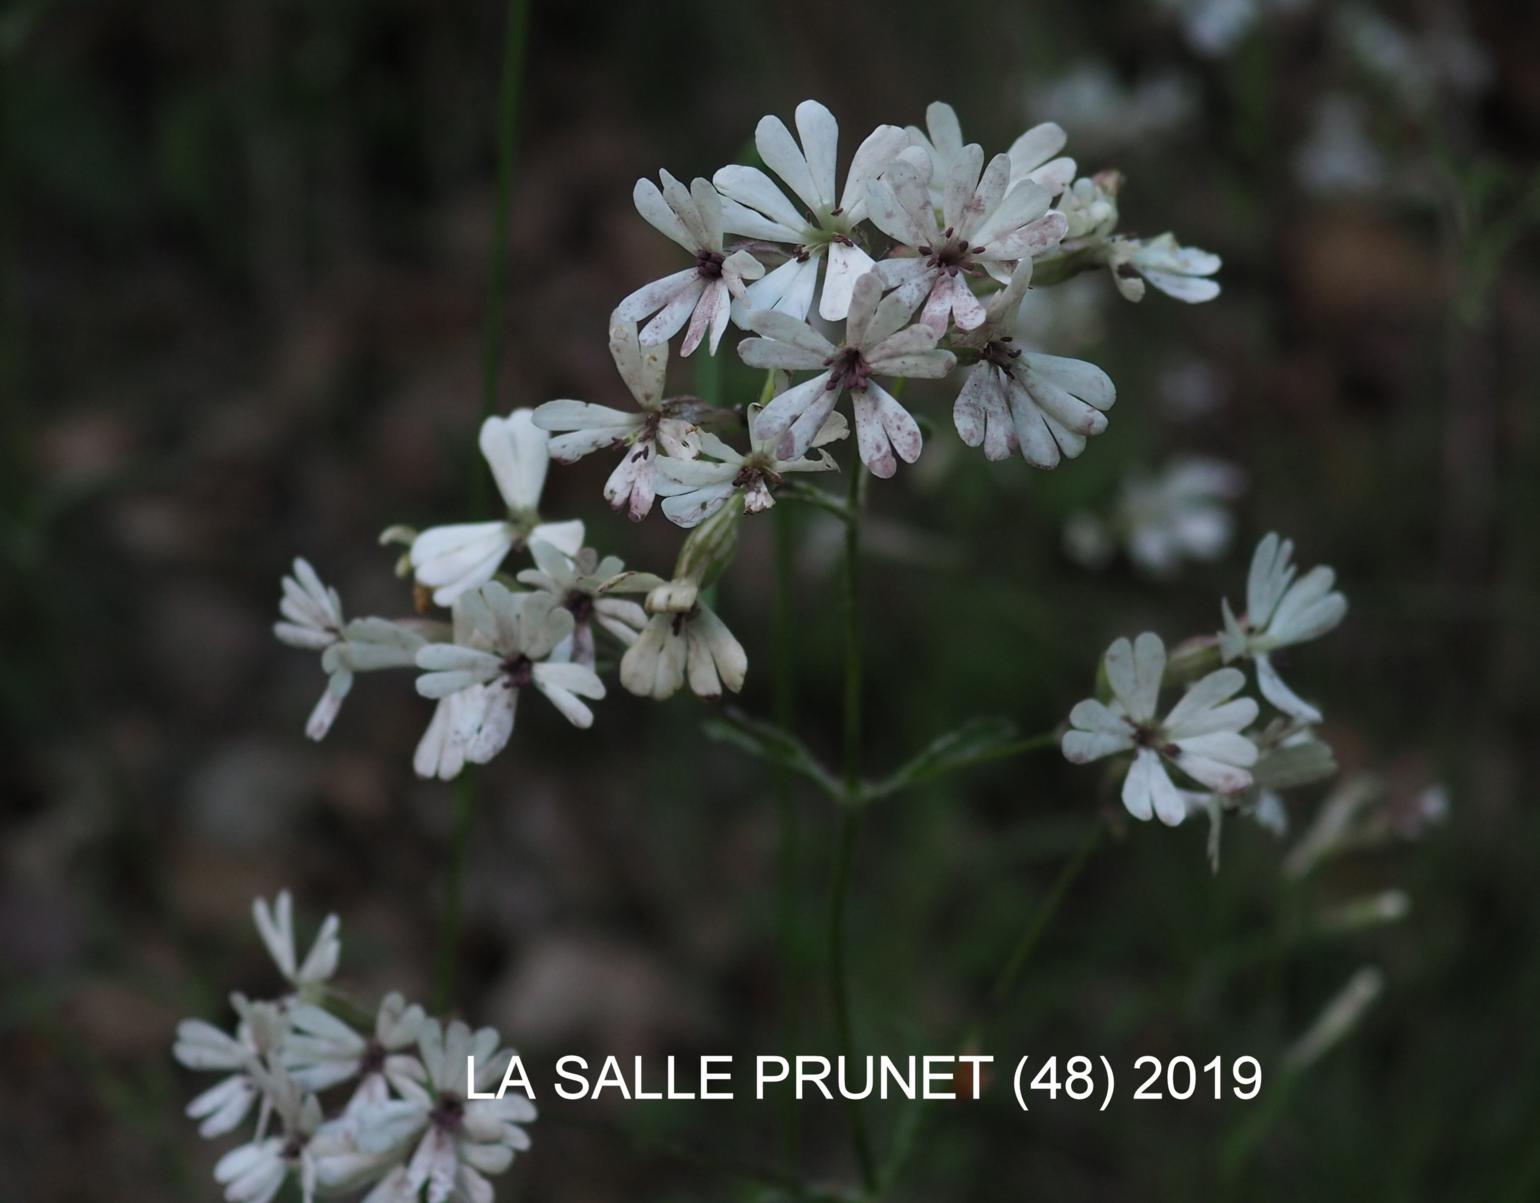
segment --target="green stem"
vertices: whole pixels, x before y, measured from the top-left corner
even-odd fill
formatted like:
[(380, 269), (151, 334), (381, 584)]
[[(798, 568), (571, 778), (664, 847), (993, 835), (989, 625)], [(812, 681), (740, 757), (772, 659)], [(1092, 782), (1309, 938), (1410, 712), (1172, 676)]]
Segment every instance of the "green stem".
[(1097, 823), (1072, 857), (1063, 867), (1046, 895), (1033, 912), (1027, 924), (1022, 930), (996, 977), (987, 998), (991, 1011), (997, 1011), (1007, 1003), (1032, 952), (1102, 838), (1103, 827)]
[[(483, 420), (497, 409), (498, 380), (502, 366), (516, 137), (526, 51), (528, 24), (528, 0), (510, 0), (507, 10), (497, 124), (497, 176), (492, 248), (483, 328), (481, 415)], [(479, 798), (479, 780), (472, 767), (466, 766), (457, 785), (455, 826), (447, 869), (435, 974), (434, 1007), (445, 1013), (454, 1005), (466, 866)], [(486, 508), (488, 497), (487, 473), (479, 468), (471, 474), (470, 500), (472, 513)]]
[[(986, 1031), (1000, 1010), (1010, 1001), (1028, 959), (1104, 835), (1102, 826), (1099, 822), (1092, 829), (1071, 858), (1062, 868), (1045, 896), (1032, 912), (1002, 964), (988, 993), (985, 1014), (969, 1028), (958, 1046), (959, 1052), (977, 1051), (984, 1046)], [(900, 1117), (887, 1161), (881, 1176), (882, 1188), (890, 1187), (899, 1178), (919, 1143), (926, 1118), (932, 1109), (916, 1100)], [(1037, 745), (1037, 739), (1022, 742)]]
[[(830, 998), (834, 1016), (837, 1052), (842, 1057), (853, 1061), (855, 1045), (847, 960), (847, 914), (853, 864), (861, 823), (861, 653), (859, 615), (860, 508), (864, 489), (865, 467), (857, 461), (852, 466), (848, 490), (849, 520), (846, 525), (842, 587), (842, 609), (845, 643), (844, 709), (843, 713), (844, 793), (835, 852), (828, 913), (828, 963)], [(853, 1099), (846, 1102), (854, 1151), (864, 1191), (870, 1195), (877, 1187), (876, 1164), (861, 1102)]]
[(859, 797), (862, 732), (862, 662), (859, 617), (861, 511), (866, 471), (863, 464), (855, 462), (851, 469), (846, 502), (847, 517), (844, 544), (844, 560), (841, 590), (845, 653), (843, 728), (843, 759), (844, 781), (847, 798), (853, 800)]
[[(793, 775), (785, 765), (777, 765), (775, 780), (779, 833), (776, 923), (780, 983), (779, 1012), (780, 1041), (782, 1048), (791, 1048), (799, 1043), (798, 1005), (801, 993), (802, 965), (798, 918), (800, 833)], [(775, 722), (785, 731), (793, 730), (795, 715), (795, 644), (792, 601), (793, 545), (793, 514), (788, 506), (774, 510), (775, 557), (773, 710)], [(782, 1158), (787, 1166), (796, 1165), (798, 1140), (798, 1107), (789, 1092), (783, 1100), (780, 1117), (780, 1138)]]
[[(855, 1045), (847, 963), (847, 908), (854, 856), (860, 829), (861, 811), (850, 805), (841, 809), (829, 903), (829, 982), (831, 1003), (834, 1014), (837, 1053), (848, 1063), (853, 1062)], [(846, 1106), (850, 1121), (852, 1143), (863, 1187), (870, 1194), (877, 1183), (874, 1156), (860, 1100), (846, 1099)]]
[[(496, 130), (497, 154), (496, 198), (493, 219), (493, 234), (482, 338), (482, 379), (481, 416), (483, 420), (498, 410), (498, 386), (504, 351), (506, 301), (509, 276), (509, 243), (517, 133), (528, 33), (528, 0), (509, 0), (506, 18)], [(473, 476), (473, 510), (484, 509), (488, 499), (486, 473), (479, 471)]]
[(443, 1014), (451, 1010), (455, 1003), (465, 875), (471, 836), (480, 793), (478, 777), (473, 766), (467, 765), (456, 783), (456, 807), (455, 824), (445, 876), (443, 911), (437, 947), (432, 1004), (435, 1012)]

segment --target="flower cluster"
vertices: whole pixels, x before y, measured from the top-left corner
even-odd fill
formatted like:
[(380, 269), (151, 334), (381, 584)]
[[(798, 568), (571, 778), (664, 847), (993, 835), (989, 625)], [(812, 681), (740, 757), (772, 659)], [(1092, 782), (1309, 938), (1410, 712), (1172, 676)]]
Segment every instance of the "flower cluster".
[[(1323, 715), (1284, 683), (1271, 658), (1277, 651), (1321, 637), (1339, 625), (1348, 610), (1345, 596), (1334, 589), (1335, 573), (1324, 565), (1298, 576), (1291, 543), (1270, 532), (1257, 544), (1248, 575), (1245, 611), (1237, 617), (1227, 598), (1221, 600), (1222, 631), (1187, 641), (1170, 656), (1160, 636), (1150, 632), (1114, 641), (1104, 656), (1105, 695), (1082, 700), (1072, 710), (1060, 743), (1065, 757), (1077, 765), (1113, 756), (1126, 765), (1120, 791), (1124, 808), (1137, 820), (1156, 818), (1173, 827), (1197, 812), (1209, 815), (1212, 825), (1211, 857), (1217, 865), (1219, 830), (1223, 814), (1236, 810), (1281, 833), (1288, 825), (1280, 790), (1320, 781), (1336, 771), (1332, 753), (1316, 732)], [(1257, 689), (1275, 713), (1263, 724), (1258, 700), (1242, 695), (1248, 684), (1244, 661), (1254, 667)], [(1184, 685), (1180, 698), (1163, 714), (1159, 702), (1164, 689)], [(1188, 785), (1178, 785), (1170, 773), (1173, 768)]]
[[(1217, 256), (1179, 246), (1169, 233), (1146, 241), (1117, 234), (1120, 175), (1113, 170), (1079, 178), (1058, 124), (1040, 123), (995, 155), (966, 140), (950, 106), (931, 104), (924, 129), (883, 124), (859, 141), (840, 179), (838, 122), (825, 106), (809, 99), (796, 107), (793, 131), (774, 115), (759, 121), (754, 141), (760, 165), (732, 164), (686, 183), (667, 172), (637, 182), (633, 195), (640, 216), (685, 253), (683, 266), (625, 296), (609, 316), (609, 350), (634, 409), (566, 398), (484, 421), (479, 444), (505, 506), (499, 517), (416, 530), (393, 526), (382, 539), (406, 545), (399, 571), (413, 578), (427, 617), (345, 619), (340, 599), (302, 559), (284, 583), (280, 640), (319, 653), (329, 682), (306, 730), (323, 738), (359, 671), (416, 668), (418, 692), (437, 703), (413, 761), (420, 775), (448, 778), (497, 754), (510, 740), (520, 691), (533, 687), (575, 726), (589, 727), (606, 688), (598, 673), (616, 662), (623, 689), (660, 700), (685, 687), (706, 700), (741, 688), (748, 665), (744, 648), (707, 604), (708, 588), (733, 560), (739, 522), (789, 497), (834, 502), (801, 476), (841, 471), (840, 447), (852, 447), (843, 469), (889, 478), (923, 453), (923, 427), (900, 397), (907, 381), (952, 379), (952, 422), (963, 442), (995, 461), (1017, 456), (1043, 470), (1079, 455), (1107, 426), (1116, 388), (1098, 366), (1024, 347), (1022, 307), (1028, 290), (1106, 268), (1122, 296), (1139, 301), (1147, 285), (1190, 303), (1217, 295)], [(606, 451), (618, 456), (602, 492), (612, 508), (639, 522), (655, 509), (689, 532), (670, 578), (627, 571), (620, 560), (586, 547), (582, 521), (549, 521), (539, 508), (549, 466)], [(680, 355), (717, 354), (734, 326), (738, 358), (766, 374), (759, 400), (732, 405), (669, 392), (669, 343), (678, 335)], [(510, 556), (526, 556), (535, 566), (510, 569)]]
[[(337, 918), (328, 916), (304, 961), (297, 960), (290, 895), (283, 891), (272, 905), (258, 898), (252, 909), (259, 932), (290, 991), (268, 1002), (232, 995), (237, 1024), (231, 1033), (200, 1019), (185, 1019), (177, 1029), (173, 1055), (185, 1068), (221, 1074), (216, 1084), (193, 1099), (186, 1109), (206, 1139), (226, 1135), (251, 1122), (250, 1138), (220, 1158), (213, 1172), (229, 1203), (268, 1203), (291, 1180), (306, 1203), (315, 1197), (362, 1196), (366, 1203), (404, 1203), (424, 1197), (429, 1203), (491, 1203), (494, 1194), (486, 1175), (501, 1174), (530, 1143), (524, 1126), (536, 1118), (535, 1104), (517, 1089), (498, 1090), (496, 1098), (471, 1098), (471, 1091), (489, 1093), (499, 1086), (513, 1055), (490, 1027), (473, 1031), (460, 1021), (440, 1022), (394, 992), (383, 999), (372, 1017), (353, 1017), (330, 985), (341, 955)], [(477, 1076), (468, 1082), (469, 1056), (474, 1056)]]

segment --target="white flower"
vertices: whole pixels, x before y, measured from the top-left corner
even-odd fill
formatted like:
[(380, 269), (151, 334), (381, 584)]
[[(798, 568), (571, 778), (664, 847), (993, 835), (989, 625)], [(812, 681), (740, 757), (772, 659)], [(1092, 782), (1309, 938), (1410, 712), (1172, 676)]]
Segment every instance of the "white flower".
[(644, 347), (666, 342), (689, 322), (680, 352), (688, 357), (710, 331), (709, 350), (714, 355), (729, 319), (732, 299), (744, 296), (746, 282), (763, 276), (763, 266), (745, 250), (724, 254), (722, 200), (709, 181), (697, 177), (688, 189), (666, 171), (661, 171), (662, 190), (645, 178), (637, 181), (633, 194), (636, 207), (646, 221), (695, 257), (695, 265), (644, 286), (623, 299), (614, 311), (614, 319), (636, 322), (655, 314), (639, 334)]
[(416, 683), (420, 695), (437, 699), (480, 687), (484, 688), (475, 729), (465, 747), (465, 758), (474, 763), (486, 763), (506, 745), (513, 729), (519, 690), (531, 684), (549, 699), (572, 724), (586, 728), (592, 724), (593, 714), (581, 698), (604, 698), (605, 687), (591, 669), (577, 663), (555, 663), (548, 658), (574, 630), (574, 616), (545, 592), (515, 594), (494, 580), (460, 596), (456, 601), (470, 634), (470, 643), (429, 644), (418, 653), (417, 666), (424, 671)]
[(1068, 228), (1064, 215), (1050, 209), (1050, 191), (1026, 177), (1012, 184), (1010, 157), (999, 154), (984, 168), (982, 149), (974, 144), (962, 148), (938, 183), (942, 196), (939, 217), (923, 171), (908, 160), (901, 160), (868, 186), (869, 212), (873, 224), (915, 254), (886, 259), (875, 268), (887, 287), (896, 287), (912, 306), (924, 302), (920, 320), (941, 336), (952, 321), (962, 330), (976, 329), (985, 319), (985, 309), (969, 284), (970, 278), (988, 271), (1004, 281), (1014, 263), (1043, 254), (1058, 244)]
[(499, 1035), (493, 1028), (472, 1031), (459, 1020), (444, 1026), (432, 1018), (423, 1023), (419, 1038), (420, 1059), (414, 1079), (401, 1083), (402, 1097), (367, 1105), (358, 1112), (357, 1140), (361, 1150), (383, 1152), (416, 1143), (406, 1165), (383, 1180), (369, 1196), (370, 1203), (400, 1203), (417, 1199), (425, 1186), (427, 1203), (445, 1203), (449, 1200), (489, 1203), (493, 1191), (483, 1175), (502, 1173), (531, 1142), (523, 1126), (536, 1118), (535, 1104), (514, 1088), (497, 1099), (467, 1099), (467, 1056), (476, 1059), (475, 1089), (484, 1093), (499, 1086), (512, 1052), (498, 1049)]
[(744, 339), (738, 346), (743, 361), (753, 367), (818, 371), (817, 375), (780, 393), (759, 413), (757, 435), (784, 461), (803, 457), (821, 431), (843, 392), (850, 391), (853, 400), (860, 458), (876, 476), (891, 477), (896, 470), (896, 456), (912, 464), (921, 452), (922, 438), (918, 425), (898, 401), (872, 378), (877, 375), (940, 379), (956, 365), (953, 353), (936, 348), (939, 332), (921, 324), (907, 325), (915, 305), (896, 293), (882, 298), (882, 282), (874, 272), (857, 280), (846, 323), (844, 346), (837, 347), (810, 326), (779, 312), (755, 313), (750, 324), (761, 337)]
[(741, 689), (747, 670), (747, 654), (722, 621), (699, 597), (698, 583), (686, 580), (662, 583), (648, 596), (648, 610), (653, 612), (646, 628), (621, 660), (620, 679), (624, 688), (635, 695), (663, 700), (675, 693), (687, 680), (695, 695), (707, 700), (720, 699), (724, 685), (735, 693)]
[(1166, 578), (1176, 573), (1184, 559), (1213, 560), (1223, 553), (1233, 535), (1234, 519), (1224, 503), (1239, 494), (1244, 486), (1244, 475), (1233, 466), (1216, 460), (1192, 457), (1175, 460), (1155, 476), (1132, 476), (1126, 479), (1112, 514), (1105, 521), (1084, 513), (1073, 516), (1065, 531), (1066, 551), (1077, 561), (1092, 569), (1103, 566), (1111, 558), (1116, 541), (1121, 540), (1135, 565), (1152, 576)]
[[(1074, 178), (1075, 160), (1065, 157), (1053, 158), (1066, 143), (1065, 131), (1052, 121), (1032, 127), (1017, 139), (1008, 152), (1011, 170), (1009, 182), (1013, 185), (1024, 178), (1038, 184), (1052, 195), (1057, 195)], [(926, 109), (927, 131), (910, 126), (906, 131), (915, 146), (921, 149), (930, 167), (929, 180), (938, 190), (934, 200), (941, 205), (940, 188), (966, 150), (955, 109), (943, 102), (933, 102)]]
[(349, 1114), (365, 1104), (387, 1099), (391, 1082), (411, 1078), (413, 1058), (406, 1054), (415, 1047), (424, 1018), (423, 1008), (415, 1004), (408, 1006), (401, 994), (392, 992), (380, 1002), (372, 1035), (364, 1036), (329, 1011), (312, 1004), (298, 1004), (289, 1011), (290, 1034), (282, 1045), (281, 1056), (285, 1068), (303, 1088), (318, 1092), (357, 1078), (357, 1085), (344, 1111)]
[(1169, 232), (1149, 240), (1115, 237), (1108, 241), (1107, 262), (1119, 292), (1128, 300), (1136, 302), (1144, 297), (1146, 281), (1169, 296), (1188, 303), (1199, 303), (1211, 300), (1219, 295), (1220, 285), (1211, 278), (1223, 265), (1219, 256), (1199, 249), (1180, 246)]
[(259, 935), (281, 973), (299, 999), (309, 1002), (317, 1001), (324, 993), (326, 985), (336, 970), (340, 956), (339, 918), (333, 913), (326, 917), (305, 959), (298, 962), (293, 926), (292, 900), (288, 890), (282, 890), (272, 906), (259, 897), (253, 901), (252, 913)]
[(1256, 718), (1259, 709), (1254, 699), (1233, 697), (1245, 684), (1244, 675), (1234, 668), (1220, 668), (1197, 681), (1161, 721), (1155, 716), (1166, 663), (1165, 647), (1159, 637), (1146, 631), (1131, 644), (1125, 637), (1114, 641), (1105, 654), (1104, 665), (1114, 701), (1109, 705), (1092, 698), (1080, 701), (1070, 713), (1071, 727), (1060, 740), (1065, 757), (1078, 765), (1123, 752), (1136, 753), (1122, 786), (1122, 799), (1129, 814), (1143, 821), (1156, 814), (1166, 825), (1178, 825), (1187, 814), (1187, 803), (1167, 773), (1163, 760), (1168, 760), (1191, 778), (1223, 794), (1246, 789), (1253, 781), (1247, 769), (1257, 761), (1257, 747), (1240, 732)]
[(811, 213), (807, 217), (761, 169), (733, 164), (717, 170), (712, 181), (724, 197), (723, 220), (728, 232), (794, 247), (796, 252), (784, 263), (747, 288), (743, 311), (772, 309), (803, 320), (812, 306), (821, 260), (828, 260), (818, 313), (828, 321), (844, 320), (855, 281), (873, 267), (873, 260), (853, 239), (856, 228), (866, 217), (868, 183), (890, 165), (909, 142), (909, 135), (898, 126), (882, 125), (866, 137), (854, 153), (843, 190), (836, 193), (838, 125), (832, 113), (818, 101), (807, 100), (798, 105), (795, 116), (801, 147), (778, 117), (765, 116), (756, 127), (755, 142), (760, 157)]
[(1121, 186), (1121, 176), (1116, 171), (1104, 171), (1091, 178), (1080, 178), (1064, 191), (1055, 206), (1065, 217), (1067, 225), (1065, 240), (1092, 239), (1108, 236), (1116, 226), (1119, 218), (1117, 194)]
[(214, 1176), (229, 1203), (270, 1203), (291, 1173), (297, 1177), (303, 1203), (312, 1203), (318, 1191), (333, 1193), (384, 1170), (377, 1157), (360, 1156), (342, 1126), (324, 1123), (320, 1104), (278, 1065), (264, 1062), (251, 1071), (281, 1122), (279, 1134), (259, 1137), (226, 1153), (215, 1165)]
[(310, 739), (320, 740), (327, 734), (350, 690), (355, 672), (410, 666), (424, 638), (406, 625), (379, 618), (344, 620), (340, 597), (335, 589), (324, 585), (309, 562), (298, 557), (293, 564), (293, 575), (282, 578), (281, 619), (273, 628), (279, 641), (296, 648), (322, 652), (322, 666), (328, 677), (327, 687), (307, 720), (306, 732)]
[(570, 654), (563, 656), (559, 650), (555, 657), (593, 668), (597, 662), (593, 625), (599, 625), (624, 646), (630, 646), (647, 622), (646, 613), (638, 603), (608, 595), (623, 572), (624, 564), (618, 557), (608, 556), (601, 560), (592, 548), (584, 548), (574, 558), (546, 544), (537, 543), (531, 548), (538, 567), (521, 571), (518, 575), (519, 582), (548, 594), (573, 616), (574, 626), (570, 639)]
[(1331, 776), (1337, 770), (1331, 748), (1317, 738), (1310, 728), (1276, 719), (1254, 737), (1259, 756), (1251, 769), (1253, 785), (1238, 793), (1223, 794), (1210, 791), (1181, 791), (1190, 816), (1203, 812), (1210, 821), (1208, 852), (1212, 871), (1218, 873), (1222, 825), (1225, 815), (1232, 812), (1245, 816), (1277, 838), (1283, 838), (1289, 830), (1289, 814), (1279, 790), (1311, 784)]
[[(707, 458), (686, 461), (666, 460), (659, 465), (658, 492), (665, 497), (662, 509), (669, 519), (681, 527), (692, 528), (720, 509), (735, 493), (743, 493), (746, 513), (759, 513), (775, 505), (773, 490), (781, 484), (784, 474), (834, 471), (839, 467), (828, 453), (820, 450), (814, 458), (778, 459), (771, 441), (759, 431), (760, 406), (748, 407), (751, 450), (744, 455), (711, 434), (701, 434), (701, 450)], [(811, 450), (848, 436), (848, 425), (843, 415), (833, 412), (813, 440)]]
[[(287, 1022), (276, 1004), (251, 1002), (237, 993), (230, 1000), (241, 1020), (233, 1036), (201, 1019), (187, 1019), (178, 1024), (173, 1054), (182, 1065), (198, 1071), (222, 1071), (228, 1075), (189, 1102), (185, 1114), (200, 1122), (199, 1134), (207, 1139), (233, 1131), (246, 1117), (263, 1092), (252, 1072), (261, 1058), (279, 1048), (287, 1034)], [(266, 1126), (267, 1106), (262, 1107), (258, 1131)]]
[(1248, 575), (1246, 612), (1238, 619), (1225, 598), (1221, 604), (1225, 630), (1219, 635), (1221, 652), (1226, 663), (1247, 656), (1255, 661), (1259, 686), (1264, 697), (1282, 712), (1309, 723), (1321, 722), (1319, 710), (1296, 695), (1281, 679), (1270, 659), (1270, 653), (1320, 637), (1340, 624), (1347, 611), (1346, 596), (1333, 590), (1335, 575), (1331, 567), (1319, 566), (1295, 581), (1296, 569), (1292, 562), (1293, 543), (1271, 532), (1260, 541), (1254, 553)]
[[(414, 752), (413, 767), (418, 776), (448, 781), (458, 776), (466, 763), (467, 751), (480, 726), (486, 707), (486, 687), (473, 685), (438, 699), (429, 723)], [(451, 609), (450, 643), (469, 647), (475, 644), (475, 634), (464, 606), (453, 605)], [(542, 540), (531, 544), (531, 554), (553, 546)]]
[(697, 452), (696, 424), (711, 408), (695, 398), (662, 399), (668, 352), (667, 343), (645, 346), (639, 344), (635, 323), (613, 318), (609, 333), (610, 349), (620, 375), (642, 412), (633, 413), (573, 400), (553, 400), (542, 405), (534, 412), (534, 424), (556, 436), (549, 441), (550, 456), (558, 462), (569, 463), (604, 447), (623, 449), (622, 458), (606, 482), (603, 494), (612, 507), (638, 522), (651, 511), (655, 495), (655, 465), (660, 453), (679, 459), (691, 459)]
[(1018, 450), (1027, 462), (1039, 468), (1055, 468), (1063, 455), (1073, 459), (1084, 450), (1087, 438), (1102, 433), (1108, 424), (1104, 413), (1115, 403), (1115, 389), (1109, 377), (1092, 363), (1022, 350), (1009, 332), (1031, 275), (1031, 260), (1022, 260), (1007, 287), (990, 299), (985, 322), (969, 341), (979, 350), (979, 361), (970, 368), (953, 408), (954, 425), (965, 444), (975, 447), (982, 445), (987, 459), (1001, 461)]
[(509, 552), (523, 547), (539, 539), (574, 554), (583, 543), (584, 527), (580, 520), (556, 523), (541, 523), (537, 510), (549, 466), (548, 434), (533, 423), (533, 410), (517, 408), (507, 418), (488, 417), (479, 432), (479, 445), (509, 512), (505, 520), (436, 526), (420, 533), (413, 542), (409, 556), (419, 582), (433, 589), (434, 602), (447, 607), (461, 594), (491, 579)]

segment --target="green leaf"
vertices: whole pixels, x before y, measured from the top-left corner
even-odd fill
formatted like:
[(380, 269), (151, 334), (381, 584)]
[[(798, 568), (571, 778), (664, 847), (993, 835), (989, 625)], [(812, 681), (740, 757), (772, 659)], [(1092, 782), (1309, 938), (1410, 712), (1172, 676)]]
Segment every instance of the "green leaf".
[(1052, 733), (1024, 740), (1019, 738), (1016, 725), (1001, 716), (976, 718), (937, 738), (887, 779), (872, 786), (868, 792), (868, 800), (886, 796), (961, 769), (1034, 749), (1053, 741)]
[(735, 746), (758, 758), (787, 769), (811, 780), (833, 798), (843, 801), (844, 791), (840, 783), (817, 759), (801, 740), (791, 733), (773, 723), (752, 718), (735, 708), (729, 707), (724, 710), (720, 718), (707, 719), (702, 728), (709, 738)]

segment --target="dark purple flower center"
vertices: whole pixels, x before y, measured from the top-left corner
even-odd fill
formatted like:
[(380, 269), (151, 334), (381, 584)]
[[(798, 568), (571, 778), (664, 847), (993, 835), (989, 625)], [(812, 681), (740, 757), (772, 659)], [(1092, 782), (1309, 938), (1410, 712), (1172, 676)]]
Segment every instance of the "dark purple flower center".
[(386, 1050), (377, 1038), (371, 1037), (367, 1042), (359, 1063), (359, 1072), (361, 1076), (365, 1076), (382, 1071), (386, 1060)]
[(505, 682), (509, 688), (521, 688), (529, 685), (533, 678), (533, 663), (527, 656), (520, 654), (506, 658), (502, 666)]
[(948, 227), (943, 233), (943, 241), (935, 246), (921, 246), (916, 249), (921, 254), (927, 256), (927, 265), (941, 270), (950, 275), (972, 270), (972, 256), (983, 253), (985, 248), (981, 246), (970, 246), (966, 239), (957, 237), (953, 227)]
[(724, 256), (719, 252), (703, 250), (697, 254), (696, 269), (701, 276), (710, 279), (720, 278), (723, 272)]
[(1137, 747), (1151, 748), (1163, 755), (1174, 758), (1180, 754), (1180, 750), (1174, 743), (1167, 741), (1158, 727), (1148, 724), (1142, 724), (1126, 719), (1133, 731), (1133, 739)]
[(437, 1102), (430, 1115), (430, 1123), (437, 1128), (449, 1132), (457, 1132), (463, 1122), (465, 1107), (463, 1100), (447, 1093), (440, 1095)]
[(1002, 338), (990, 340), (981, 351), (980, 359), (1008, 370), (1021, 354), (1021, 350), (1013, 345), (1014, 339), (1008, 335)]
[(845, 389), (854, 391), (865, 388), (871, 375), (871, 369), (858, 348), (844, 347), (826, 362), (830, 370), (830, 379), (825, 388), (832, 390)]

